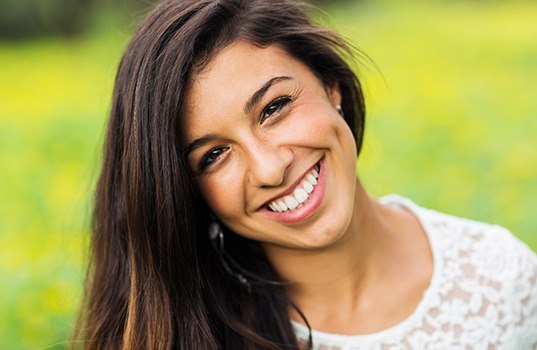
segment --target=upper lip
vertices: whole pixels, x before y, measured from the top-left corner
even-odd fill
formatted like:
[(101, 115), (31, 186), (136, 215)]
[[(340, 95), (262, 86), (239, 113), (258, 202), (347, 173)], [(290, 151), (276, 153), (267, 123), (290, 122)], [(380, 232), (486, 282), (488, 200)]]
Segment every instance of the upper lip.
[(315, 165), (319, 163), (319, 161), (318, 160), (315, 164), (310, 167), (293, 183), (287, 187), (287, 189), (280, 193), (281, 194), (276, 195), (264, 203), (259, 209), (261, 209), (266, 206), (273, 201), (286, 195), (288, 195), (294, 192), (295, 188), (303, 181), (307, 173), (308, 174), (315, 166)]

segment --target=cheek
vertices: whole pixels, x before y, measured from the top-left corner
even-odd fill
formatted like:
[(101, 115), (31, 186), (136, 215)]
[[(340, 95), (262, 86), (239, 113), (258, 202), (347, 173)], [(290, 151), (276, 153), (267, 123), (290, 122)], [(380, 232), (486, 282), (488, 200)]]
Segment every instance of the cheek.
[(322, 148), (331, 147), (340, 147), (351, 152), (355, 148), (355, 144), (352, 132), (344, 120), (339, 114), (335, 115), (330, 110), (323, 113), (319, 111), (311, 111), (303, 110), (297, 118), (291, 125), (286, 126), (296, 140), (305, 145)]
[(303, 95), (300, 104), (296, 106), (295, 113), (283, 127), (288, 132), (289, 136), (295, 137), (296, 140), (302, 139), (312, 146), (318, 145), (320, 147), (327, 146), (328, 143), (335, 147), (337, 143), (347, 149), (355, 143), (352, 132), (345, 121), (326, 97), (323, 88), (317, 91), (307, 95)]
[(242, 185), (241, 184), (240, 179), (236, 172), (231, 169), (227, 171), (221, 171), (209, 174), (197, 183), (205, 200), (212, 211), (219, 217), (223, 219), (232, 217), (243, 211), (244, 206)]

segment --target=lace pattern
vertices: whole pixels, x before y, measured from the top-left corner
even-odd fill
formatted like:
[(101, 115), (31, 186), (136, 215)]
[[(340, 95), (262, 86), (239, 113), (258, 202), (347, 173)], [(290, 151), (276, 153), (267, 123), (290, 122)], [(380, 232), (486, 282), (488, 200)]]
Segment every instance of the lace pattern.
[[(363, 335), (345, 335), (331, 334), (313, 330), (312, 334), (315, 350), (345, 350), (372, 349), (376, 350), (443, 349), (537, 349), (537, 256), (525, 245), (504, 228), (455, 217), (419, 207), (409, 200), (392, 194), (380, 200), (385, 204), (400, 205), (412, 211), (418, 218), (427, 234), (434, 258), (433, 277), (418, 306), (411, 316), (402, 322), (381, 332)], [(307, 340), (308, 332), (306, 327), (293, 321), (293, 326), (300, 340)]]

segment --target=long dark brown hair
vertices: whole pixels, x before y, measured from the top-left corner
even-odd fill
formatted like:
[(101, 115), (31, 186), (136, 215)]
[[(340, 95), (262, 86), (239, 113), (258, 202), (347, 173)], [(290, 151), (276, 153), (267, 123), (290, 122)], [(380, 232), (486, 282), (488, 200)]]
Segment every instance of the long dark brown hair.
[[(288, 310), (292, 305), (281, 285), (259, 284), (249, 290), (228, 271), (213, 248), (207, 232), (210, 219), (205, 202), (196, 189), (182, 152), (181, 119), (185, 97), (191, 79), (224, 47), (237, 40), (244, 40), (260, 47), (276, 44), (305, 64), (326, 84), (338, 83), (342, 93), (342, 108), (349, 127), (353, 130), (359, 151), (363, 135), (365, 110), (359, 81), (342, 57), (352, 53), (345, 41), (328, 29), (313, 25), (308, 18), (303, 3), (289, 0), (171, 0), (159, 4), (138, 28), (123, 57), (118, 70), (104, 150), (104, 162), (96, 190), (90, 263), (87, 276), (84, 301), (75, 333), (75, 343), (89, 349), (300, 349), (289, 318)], [(226, 231), (226, 250), (242, 266), (261, 279), (277, 279), (276, 274), (258, 243)]]

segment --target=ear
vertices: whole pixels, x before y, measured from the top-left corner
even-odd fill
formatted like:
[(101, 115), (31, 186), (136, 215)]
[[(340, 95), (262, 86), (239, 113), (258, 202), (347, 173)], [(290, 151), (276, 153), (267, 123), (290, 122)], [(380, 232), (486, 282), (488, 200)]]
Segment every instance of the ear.
[(333, 106), (340, 105), (341, 105), (342, 99), (341, 94), (340, 85), (339, 81), (335, 80), (333, 80), (333, 81), (326, 85), (325, 84), (325, 89), (327, 93), (328, 97), (330, 101)]

